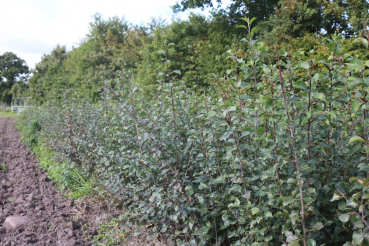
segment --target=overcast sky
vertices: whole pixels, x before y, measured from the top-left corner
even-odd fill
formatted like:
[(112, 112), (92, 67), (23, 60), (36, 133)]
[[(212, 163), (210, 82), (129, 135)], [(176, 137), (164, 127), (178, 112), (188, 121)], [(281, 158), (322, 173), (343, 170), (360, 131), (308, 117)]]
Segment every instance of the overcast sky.
[[(100, 13), (104, 19), (115, 16), (122, 18), (133, 24), (148, 23), (152, 17), (161, 17), (170, 21), (173, 15), (171, 7), (180, 0), (0, 0), (0, 55), (9, 51), (14, 53), (19, 57), (25, 60), (30, 68), (34, 68), (35, 64), (40, 61), (43, 54), (49, 54), (58, 44), (62, 45), (66, 45), (68, 50), (71, 50), (72, 46), (76, 47), (88, 32), (89, 23), (93, 21), (92, 16), (96, 13)], [(189, 14), (185, 12), (181, 14), (177, 17), (184, 18)], [(209, 13), (198, 10), (197, 13)], [(226, 6), (226, 0), (223, 6)]]

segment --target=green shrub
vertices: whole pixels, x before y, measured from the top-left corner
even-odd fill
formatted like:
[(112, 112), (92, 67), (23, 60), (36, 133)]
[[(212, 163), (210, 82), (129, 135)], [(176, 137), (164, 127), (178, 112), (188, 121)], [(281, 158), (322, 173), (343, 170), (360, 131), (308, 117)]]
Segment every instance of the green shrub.
[(28, 147), (31, 147), (37, 145), (38, 141), (38, 135), (41, 129), (41, 127), (38, 121), (28, 117), (32, 117), (32, 109), (24, 112), (20, 118), (17, 124), (17, 126), (18, 130), (22, 133), (23, 141)]
[[(98, 180), (103, 192), (109, 192), (130, 215), (125, 226), (153, 224), (153, 233), (170, 235), (177, 243), (184, 245), (322, 245), (362, 244), (368, 241), (367, 171), (369, 171), (368, 140), (368, 62), (349, 54), (340, 54), (340, 36), (334, 36), (325, 43), (329, 57), (317, 56), (313, 50), (289, 55), (285, 48), (269, 47), (251, 40), (244, 57), (234, 50), (229, 51), (229, 58), (233, 63), (224, 79), (215, 78), (213, 86), (199, 95), (171, 77), (169, 71), (163, 71), (160, 85), (148, 101), (132, 83), (129, 77), (120, 78), (122, 87), (107, 88), (104, 100), (98, 104), (76, 101), (68, 96), (62, 105), (50, 105), (26, 116), (30, 119), (36, 119), (41, 126), (40, 135), (69, 163), (73, 162), (91, 178)], [(350, 184), (350, 177), (357, 178)]]

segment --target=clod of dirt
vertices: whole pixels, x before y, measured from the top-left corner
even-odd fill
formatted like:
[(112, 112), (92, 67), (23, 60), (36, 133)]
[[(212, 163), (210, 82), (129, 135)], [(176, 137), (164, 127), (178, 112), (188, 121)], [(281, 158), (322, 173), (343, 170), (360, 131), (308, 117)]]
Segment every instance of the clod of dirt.
[(27, 225), (26, 224), (31, 221), (30, 220), (27, 216), (11, 216), (7, 218), (6, 219), (4, 223), (4, 227), (7, 229), (15, 229), (23, 225)]

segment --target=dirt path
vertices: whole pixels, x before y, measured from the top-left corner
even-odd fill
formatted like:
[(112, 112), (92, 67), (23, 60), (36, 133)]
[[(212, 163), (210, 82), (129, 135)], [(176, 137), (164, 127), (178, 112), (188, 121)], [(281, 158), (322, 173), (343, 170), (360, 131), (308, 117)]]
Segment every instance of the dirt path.
[(89, 245), (83, 242), (83, 229), (81, 225), (73, 220), (73, 212), (74, 210), (73, 201), (67, 199), (60, 194), (43, 170), (37, 167), (38, 163), (35, 157), (29, 153), (23, 144), (19, 141), (19, 135), (14, 129), (15, 120), (10, 118), (0, 118), (0, 246), (14, 245), (18, 246), (25, 245), (61, 245), (65, 246), (80, 245)]

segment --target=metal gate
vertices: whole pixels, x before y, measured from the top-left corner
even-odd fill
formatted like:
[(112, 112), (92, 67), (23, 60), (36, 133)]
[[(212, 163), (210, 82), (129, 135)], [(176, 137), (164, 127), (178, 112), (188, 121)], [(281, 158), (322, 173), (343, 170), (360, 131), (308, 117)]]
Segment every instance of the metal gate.
[(30, 101), (31, 101), (31, 97), (24, 97), (20, 98), (13, 98), (11, 104), (11, 111), (15, 113), (19, 113), (20, 112), (27, 108), (32, 107), (34, 107), (33, 106)]

